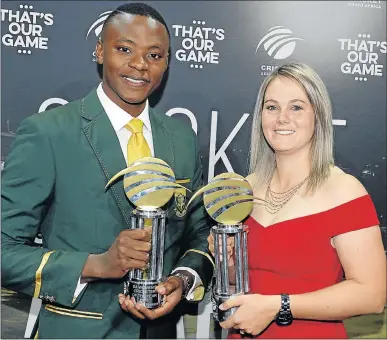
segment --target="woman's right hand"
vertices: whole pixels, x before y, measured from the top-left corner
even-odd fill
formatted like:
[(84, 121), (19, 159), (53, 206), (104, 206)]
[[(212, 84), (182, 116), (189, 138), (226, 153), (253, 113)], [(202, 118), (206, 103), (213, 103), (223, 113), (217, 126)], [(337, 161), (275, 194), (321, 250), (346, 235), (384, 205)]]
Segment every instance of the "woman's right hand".
[[(227, 251), (228, 265), (230, 266), (234, 265), (234, 258), (233, 254), (234, 246), (235, 240), (234, 242), (234, 237), (229, 237), (228, 235), (227, 240)], [(215, 251), (214, 238), (212, 232), (211, 232), (207, 239), (207, 240), (209, 244), (209, 249), (212, 255), (215, 256)], [(220, 261), (222, 261), (223, 260), (222, 255), (223, 257), (222, 250), (222, 241), (220, 238), (219, 247)]]

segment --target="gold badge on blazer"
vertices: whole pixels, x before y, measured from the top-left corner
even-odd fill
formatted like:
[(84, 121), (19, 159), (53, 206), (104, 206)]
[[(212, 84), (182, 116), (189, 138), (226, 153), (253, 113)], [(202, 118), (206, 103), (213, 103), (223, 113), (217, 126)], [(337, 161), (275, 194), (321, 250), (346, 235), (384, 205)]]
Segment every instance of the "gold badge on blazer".
[(180, 188), (177, 190), (175, 190), (175, 207), (174, 211), (175, 211), (177, 217), (183, 217), (185, 216), (187, 211), (186, 200), (186, 190), (184, 189), (180, 189)]
[[(180, 187), (176, 189), (175, 190), (175, 195), (174, 193), (175, 201), (175, 207), (174, 211), (175, 211), (177, 217), (183, 217), (185, 216), (187, 212), (186, 197), (186, 188), (184, 187)], [(190, 182), (190, 179), (184, 179), (178, 180), (177, 178), (176, 183), (179, 184), (185, 184)]]

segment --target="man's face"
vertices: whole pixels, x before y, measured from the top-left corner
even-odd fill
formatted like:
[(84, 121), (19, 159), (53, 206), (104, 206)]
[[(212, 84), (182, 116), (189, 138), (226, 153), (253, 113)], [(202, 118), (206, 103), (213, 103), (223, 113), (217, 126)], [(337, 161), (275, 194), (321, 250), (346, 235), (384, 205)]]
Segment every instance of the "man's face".
[(123, 109), (131, 114), (135, 116), (139, 115), (145, 106), (145, 101), (160, 84), (168, 63), (169, 36), (166, 29), (162, 24), (155, 20), (144, 16), (127, 14), (122, 14), (115, 17), (108, 25), (103, 32), (102, 41), (97, 43), (96, 55), (98, 63), (103, 64), (103, 89), (110, 99)]

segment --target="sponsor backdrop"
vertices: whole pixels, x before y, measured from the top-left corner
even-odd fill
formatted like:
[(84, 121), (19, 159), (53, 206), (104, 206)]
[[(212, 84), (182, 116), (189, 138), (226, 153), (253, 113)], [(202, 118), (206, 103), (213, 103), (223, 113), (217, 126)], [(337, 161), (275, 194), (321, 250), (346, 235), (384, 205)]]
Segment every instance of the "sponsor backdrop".
[[(171, 33), (171, 62), (163, 89), (152, 98), (151, 104), (166, 114), (187, 121), (198, 134), (206, 181), (222, 171), (233, 171), (246, 175), (249, 141), (253, 109), (258, 89), (265, 76), (282, 63), (292, 61), (305, 62), (315, 69), (324, 80), (332, 99), (335, 136), (335, 154), (337, 165), (360, 179), (372, 196), (376, 205), (386, 245), (386, 1), (380, 1), (172, 1), (145, 1), (160, 11), (166, 20)], [(2, 164), (8, 153), (18, 126), (22, 119), (36, 112), (40, 112), (82, 97), (98, 84), (100, 80), (94, 60), (94, 48), (103, 23), (110, 11), (124, 2), (118, 1), (3, 1), (1, 12), (2, 92), (1, 139)]]

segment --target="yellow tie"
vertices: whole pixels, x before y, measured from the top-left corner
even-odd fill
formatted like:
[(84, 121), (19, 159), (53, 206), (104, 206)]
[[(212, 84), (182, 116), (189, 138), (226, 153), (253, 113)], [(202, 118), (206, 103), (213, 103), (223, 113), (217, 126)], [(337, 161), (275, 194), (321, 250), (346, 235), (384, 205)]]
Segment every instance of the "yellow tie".
[(143, 127), (144, 123), (138, 118), (134, 118), (125, 126), (132, 134), (129, 140), (127, 146), (127, 161), (129, 166), (135, 161), (144, 157), (151, 157), (151, 152), (149, 146), (143, 134)]
[[(152, 156), (149, 146), (143, 134), (143, 128), (144, 122), (137, 118), (133, 118), (129, 123), (125, 125), (125, 126), (132, 134), (128, 142), (127, 147), (127, 162), (129, 167), (135, 161), (144, 157), (148, 157)], [(144, 225), (152, 237), (152, 220), (147, 218), (144, 221)], [(149, 276), (148, 270), (144, 270), (143, 275), (143, 279), (147, 279)]]

